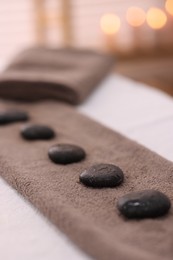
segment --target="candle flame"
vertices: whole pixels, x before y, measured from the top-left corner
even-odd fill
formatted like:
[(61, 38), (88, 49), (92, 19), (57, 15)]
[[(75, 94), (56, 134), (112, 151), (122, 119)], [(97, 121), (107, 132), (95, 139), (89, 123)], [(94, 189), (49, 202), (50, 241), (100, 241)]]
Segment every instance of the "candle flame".
[(167, 21), (167, 17), (166, 15), (161, 9), (152, 7), (148, 10), (146, 19), (149, 26), (153, 29), (160, 29), (164, 27)]
[(106, 14), (101, 17), (100, 24), (102, 31), (106, 34), (112, 35), (117, 33), (119, 31), (121, 22), (120, 23), (120, 19), (117, 15), (113, 14)]
[(167, 0), (165, 4), (165, 8), (166, 10), (169, 14), (173, 15), (173, 0)]
[(134, 27), (139, 27), (143, 24), (144, 24), (146, 18), (145, 11), (144, 13), (143, 9), (136, 7), (130, 7), (127, 11), (126, 15), (126, 19), (129, 24)]

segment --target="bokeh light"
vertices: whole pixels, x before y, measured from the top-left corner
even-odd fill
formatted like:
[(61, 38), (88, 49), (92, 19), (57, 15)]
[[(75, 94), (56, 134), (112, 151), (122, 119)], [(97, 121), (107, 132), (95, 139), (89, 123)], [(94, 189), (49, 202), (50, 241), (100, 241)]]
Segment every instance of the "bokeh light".
[(165, 4), (165, 8), (166, 10), (169, 14), (173, 15), (173, 0), (167, 0)]
[(147, 13), (146, 19), (149, 26), (153, 29), (160, 29), (164, 27), (167, 21), (167, 17), (166, 15), (161, 9), (152, 7), (152, 8), (149, 9)]
[(111, 14), (106, 14), (101, 17), (100, 24), (102, 31), (106, 34), (112, 35), (117, 33), (119, 31), (121, 22), (120, 23), (120, 19), (117, 15), (113, 14), (109, 13)]
[(142, 25), (143, 24), (144, 24), (146, 16), (144, 11), (142, 11), (144, 10), (138, 7), (130, 7), (127, 11), (126, 15), (126, 19), (129, 24), (134, 27), (138, 27)]

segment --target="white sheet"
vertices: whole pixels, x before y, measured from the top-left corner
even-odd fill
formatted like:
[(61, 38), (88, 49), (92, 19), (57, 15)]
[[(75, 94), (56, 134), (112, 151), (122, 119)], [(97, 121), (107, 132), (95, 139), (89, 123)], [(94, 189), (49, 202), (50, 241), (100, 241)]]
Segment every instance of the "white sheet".
[(171, 142), (173, 129), (173, 98), (162, 92), (141, 83), (138, 83), (134, 81), (118, 75), (112, 75), (107, 78), (87, 101), (78, 108), (81, 112), (91, 117), (109, 127), (137, 141), (166, 158), (173, 161), (173, 143)]
[[(143, 144), (167, 158), (173, 161), (173, 144), (171, 136), (173, 129), (173, 105), (172, 98), (160, 92), (138, 83), (117, 75), (110, 75), (87, 101), (82, 105), (78, 107), (79, 111), (110, 127)], [(60, 232), (49, 223), (30, 205), (5, 183), (0, 178), (0, 259), (9, 260), (53, 260), (57, 259), (62, 260), (72, 259), (77, 260), (84, 260), (89, 258), (77, 248)]]

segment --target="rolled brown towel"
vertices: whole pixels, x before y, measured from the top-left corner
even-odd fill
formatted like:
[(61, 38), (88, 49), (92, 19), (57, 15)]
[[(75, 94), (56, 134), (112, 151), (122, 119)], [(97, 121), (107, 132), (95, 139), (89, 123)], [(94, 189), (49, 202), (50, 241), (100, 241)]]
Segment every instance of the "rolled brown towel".
[[(24, 139), (20, 134), (20, 130), (24, 122), (0, 126), (0, 175), (37, 208), (53, 223), (63, 231), (80, 247), (96, 259), (103, 260), (171, 260), (173, 255), (173, 218), (172, 209), (166, 216), (157, 219), (133, 220), (124, 219), (118, 212), (117, 205), (119, 198), (130, 192), (135, 192), (147, 189), (159, 190), (173, 200), (173, 163), (168, 161), (140, 145), (76, 112), (74, 108), (68, 105), (52, 102), (41, 102), (37, 104), (30, 104), (0, 103), (0, 111), (4, 110), (10, 107), (15, 107), (15, 109), (28, 112), (30, 119), (30, 124), (38, 124), (48, 126), (56, 132), (56, 138), (49, 140), (29, 141)], [(113, 188), (94, 188), (83, 185), (79, 180), (79, 175), (87, 169), (98, 163), (103, 164), (107, 163), (116, 165), (122, 169), (125, 177), (123, 185)], [(82, 152), (75, 149), (78, 161), (71, 164), (61, 164), (57, 164), (50, 160), (48, 152), (52, 145), (61, 144), (61, 150), (63, 143), (76, 145), (85, 150), (86, 158)]]
[(11, 99), (24, 100), (55, 99), (59, 99), (74, 104), (80, 103), (87, 98), (87, 97), (105, 77), (112, 67), (114, 63), (114, 59), (109, 56), (90, 50), (74, 49), (72, 48), (52, 49), (40, 47), (36, 47), (24, 51), (20, 54), (15, 59), (0, 76), (0, 97)]

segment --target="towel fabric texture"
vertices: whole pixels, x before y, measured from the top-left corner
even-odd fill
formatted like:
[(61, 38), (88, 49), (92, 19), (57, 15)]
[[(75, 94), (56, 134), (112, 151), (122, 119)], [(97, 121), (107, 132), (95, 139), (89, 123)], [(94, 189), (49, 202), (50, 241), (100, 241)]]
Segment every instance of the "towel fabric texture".
[[(155, 260), (172, 260), (173, 252), (173, 217), (172, 210), (164, 217), (156, 219), (148, 219), (139, 221), (133, 220), (127, 220), (122, 217), (117, 210), (116, 205), (118, 198), (129, 192), (138, 191), (145, 189), (155, 189), (165, 193), (173, 202), (173, 164), (138, 144), (80, 114), (72, 107), (61, 102), (46, 101), (30, 104), (1, 102), (0, 106), (0, 110), (14, 107), (28, 112), (31, 118), (31, 123), (43, 124), (51, 127), (55, 130), (57, 134), (56, 138), (50, 141), (38, 141), (30, 142), (22, 139), (20, 135), (20, 129), (24, 123), (18, 123), (0, 127), (0, 158), (1, 164), (0, 173), (3, 178), (35, 206), (51, 221), (59, 228), (66, 233), (69, 237), (85, 251), (96, 259), (105, 260), (146, 260), (150, 259)], [(125, 178), (124, 184), (116, 188), (93, 189), (83, 186), (79, 181), (79, 174), (92, 165), (97, 163), (110, 163), (118, 165), (124, 172)], [(85, 149), (87, 155), (85, 160), (77, 163), (66, 165), (58, 165), (53, 163), (48, 157), (48, 149), (53, 145), (60, 143), (69, 143), (81, 146)]]
[(41, 47), (34, 47), (20, 53), (0, 76), (0, 97), (11, 99), (24, 100), (55, 99), (63, 100), (72, 104), (78, 104), (85, 100), (92, 91), (97, 87), (101, 80), (103, 80), (114, 64), (114, 59), (105, 54), (89, 50), (79, 50), (74, 48), (52, 49)]

